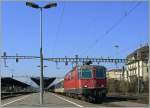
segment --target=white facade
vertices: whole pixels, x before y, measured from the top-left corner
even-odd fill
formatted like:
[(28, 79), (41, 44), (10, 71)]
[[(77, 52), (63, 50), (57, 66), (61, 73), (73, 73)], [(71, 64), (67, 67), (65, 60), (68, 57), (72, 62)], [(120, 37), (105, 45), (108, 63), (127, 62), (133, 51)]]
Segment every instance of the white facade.
[(147, 80), (149, 75), (148, 68), (148, 60), (149, 56), (148, 58), (149, 51), (149, 47), (147, 46), (143, 46), (145, 47), (142, 47), (138, 49), (129, 55), (127, 57), (128, 60), (139, 60), (137, 61), (128, 61), (130, 62), (126, 64), (126, 70), (124, 74), (126, 80), (130, 81), (133, 77), (134, 79), (134, 76), (138, 78), (140, 78), (144, 81), (145, 81)]
[(130, 77), (133, 76), (139, 77), (143, 78), (143, 81), (146, 81), (148, 77), (148, 68), (147, 63), (146, 63), (143, 61), (139, 61), (139, 63), (137, 62), (127, 64), (127, 67), (125, 73), (125, 77), (126, 81), (128, 79), (130, 82)]
[(107, 79), (112, 79), (121, 80), (122, 76), (122, 69), (114, 69), (107, 71), (106, 74)]

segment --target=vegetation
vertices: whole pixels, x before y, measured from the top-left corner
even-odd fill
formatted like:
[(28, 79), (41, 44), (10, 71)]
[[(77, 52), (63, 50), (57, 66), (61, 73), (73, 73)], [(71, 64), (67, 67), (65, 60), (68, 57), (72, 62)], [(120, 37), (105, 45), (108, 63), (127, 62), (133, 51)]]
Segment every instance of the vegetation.
[[(128, 81), (122, 80), (112, 79), (108, 79), (107, 82), (108, 93), (120, 93), (125, 94), (132, 93), (130, 94), (135, 93), (133, 94), (138, 93), (138, 79), (135, 75), (134, 77), (130, 78), (130, 82), (128, 79)], [(139, 88), (141, 94), (142, 93), (148, 93), (149, 91), (149, 80), (147, 77), (146, 81), (142, 81), (142, 78), (140, 78), (139, 82), (140, 90)]]

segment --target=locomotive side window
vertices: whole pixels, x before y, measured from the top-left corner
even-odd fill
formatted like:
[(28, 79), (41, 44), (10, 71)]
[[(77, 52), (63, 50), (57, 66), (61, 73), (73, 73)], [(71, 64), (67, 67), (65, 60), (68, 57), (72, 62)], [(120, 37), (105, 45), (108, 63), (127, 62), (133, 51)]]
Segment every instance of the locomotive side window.
[(82, 69), (82, 71), (80, 75), (81, 75), (80, 78), (92, 78), (92, 70), (90, 69)]
[(105, 78), (106, 76), (106, 72), (105, 68), (97, 68), (96, 71), (96, 78)]

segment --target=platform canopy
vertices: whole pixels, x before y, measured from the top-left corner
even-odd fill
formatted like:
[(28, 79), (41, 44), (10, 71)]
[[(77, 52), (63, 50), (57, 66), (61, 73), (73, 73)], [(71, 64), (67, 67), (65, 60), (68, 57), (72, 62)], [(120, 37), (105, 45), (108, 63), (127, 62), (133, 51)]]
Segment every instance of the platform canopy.
[[(45, 88), (49, 88), (47, 87), (57, 78), (53, 77), (49, 78), (51, 77), (43, 77), (44, 88), (47, 89)], [(35, 82), (39, 87), (40, 85), (40, 77), (31, 77), (31, 80)]]
[(31, 86), (27, 84), (23, 82), (22, 82), (10, 77), (1, 77), (1, 85), (2, 87), (9, 86), (13, 86), (11, 85), (25, 88), (29, 86)]

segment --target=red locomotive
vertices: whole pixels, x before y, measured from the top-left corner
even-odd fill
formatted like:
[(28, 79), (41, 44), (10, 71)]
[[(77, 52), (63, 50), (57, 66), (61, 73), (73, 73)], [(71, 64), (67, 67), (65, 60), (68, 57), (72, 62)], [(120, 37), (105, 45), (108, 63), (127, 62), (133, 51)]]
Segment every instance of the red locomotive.
[(81, 98), (88, 99), (88, 101), (96, 101), (100, 99), (105, 97), (107, 92), (106, 87), (106, 68), (103, 66), (85, 65), (81, 66), (78, 66), (74, 67), (71, 71), (66, 74), (64, 78), (64, 85), (63, 83), (64, 89), (64, 94), (72, 97), (76, 97)]

